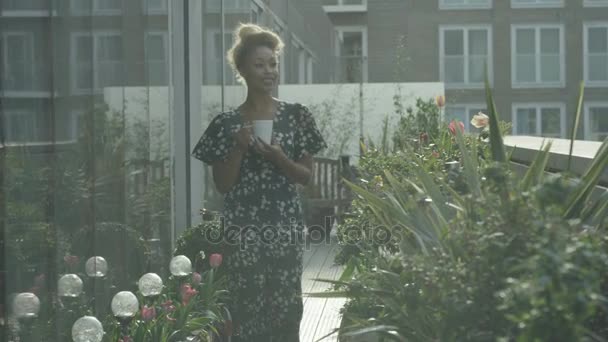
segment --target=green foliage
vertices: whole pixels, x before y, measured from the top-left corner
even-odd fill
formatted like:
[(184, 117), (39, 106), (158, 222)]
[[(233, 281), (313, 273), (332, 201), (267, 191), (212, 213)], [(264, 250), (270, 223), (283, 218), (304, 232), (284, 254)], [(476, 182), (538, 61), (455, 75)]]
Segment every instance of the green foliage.
[(402, 150), (411, 144), (412, 139), (417, 142), (420, 133), (426, 133), (431, 141), (439, 139), (440, 115), (439, 109), (432, 98), (427, 101), (417, 98), (415, 108), (410, 108), (404, 109), (400, 98), (396, 95), (394, 98), (395, 111), (400, 117), (393, 136), (393, 145), (395, 150)]
[(216, 253), (224, 255), (228, 254), (235, 247), (230, 245), (222, 238), (224, 233), (217, 215), (210, 220), (206, 220), (196, 226), (188, 228), (176, 241), (174, 255), (184, 255), (194, 261), (193, 265), (197, 270), (202, 271), (208, 266), (201, 262), (201, 251), (208, 255)]
[(373, 333), (395, 341), (601, 341), (606, 334), (608, 303), (608, 240), (605, 236), (605, 221), (608, 214), (608, 196), (604, 195), (597, 201), (591, 201), (591, 191), (608, 162), (608, 139), (604, 142), (587, 172), (579, 179), (566, 174), (545, 175), (548, 147), (541, 152), (523, 177), (512, 172), (506, 160), (500, 125), (498, 124), (491, 93), (488, 88), (488, 106), (491, 110), (489, 136), (490, 146), (486, 149), (482, 140), (467, 138), (455, 130), (460, 162), (443, 177), (441, 173), (428, 175), (416, 150), (402, 154), (402, 165), (418, 164), (418, 172), (409, 172), (407, 177), (394, 176), (392, 170), (383, 174), (384, 183), (381, 189), (358, 184), (349, 184), (359, 197), (359, 217), (352, 217), (353, 222), (376, 221), (392, 229), (392, 234), (400, 238), (397, 251), (381, 247), (369, 248), (355, 240), (350, 244), (362, 247), (347, 263), (349, 275), (334, 283), (336, 292), (318, 294), (323, 297), (344, 296), (351, 299), (344, 312), (342, 335), (362, 335)]

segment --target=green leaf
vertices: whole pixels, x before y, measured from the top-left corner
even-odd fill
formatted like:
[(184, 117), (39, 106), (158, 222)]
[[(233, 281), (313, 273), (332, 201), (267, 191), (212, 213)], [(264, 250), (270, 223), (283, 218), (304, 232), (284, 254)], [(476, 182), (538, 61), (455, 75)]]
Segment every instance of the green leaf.
[(457, 142), (461, 151), (463, 164), (464, 166), (465, 178), (470, 189), (473, 194), (477, 197), (481, 197), (480, 177), (478, 173), (478, 166), (477, 159), (472, 156), (470, 152), (471, 151), (477, 151), (474, 140), (473, 145), (469, 151), (465, 143), (463, 135), (459, 128), (455, 129)]
[(504, 145), (498, 122), (498, 115), (489, 82), (488, 75), (486, 69), (485, 84), (486, 98), (490, 129), (490, 147), (492, 155), (493, 160), (499, 162), (507, 162)]
[(604, 171), (608, 166), (608, 137), (603, 143), (594, 158), (591, 165), (582, 178), (580, 186), (573, 193), (568, 199), (566, 209), (563, 216), (568, 219), (577, 217), (585, 206), (594, 188), (597, 184)]
[(521, 183), (520, 182), (522, 191), (527, 191), (533, 186), (540, 183), (543, 179), (544, 173), (550, 154), (549, 152), (553, 143), (550, 140), (541, 150), (533, 161), (526, 173)]
[(584, 83), (582, 80), (579, 87), (579, 96), (577, 106), (577, 110), (575, 115), (573, 119), (572, 129), (570, 137), (570, 147), (568, 159), (567, 170), (569, 173), (571, 170), (571, 162), (573, 150), (574, 140), (575, 142), (578, 129), (582, 112), (582, 106), (584, 95)]

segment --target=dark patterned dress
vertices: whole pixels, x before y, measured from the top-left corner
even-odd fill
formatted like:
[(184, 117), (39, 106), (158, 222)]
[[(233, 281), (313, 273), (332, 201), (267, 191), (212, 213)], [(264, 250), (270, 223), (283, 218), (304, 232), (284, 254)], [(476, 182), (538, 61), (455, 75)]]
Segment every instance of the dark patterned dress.
[[(242, 159), (239, 179), (232, 189), (224, 195), (223, 230), (227, 237), (236, 232), (239, 238), (230, 240), (231, 244), (238, 243), (226, 256), (225, 263), (232, 302), (230, 306), (236, 329), (235, 334), (239, 334), (242, 341), (267, 341), (270, 335), (281, 341), (298, 341), (298, 333), (303, 310), (301, 287), (303, 243), (303, 225), (300, 199), (296, 189), (296, 184), (291, 181), (271, 162), (267, 161), (253, 149), (249, 149)], [(279, 102), (273, 123), (272, 142), (280, 145), (287, 156), (292, 160), (299, 160), (306, 152), (312, 155), (327, 147), (309, 110), (304, 105)], [(236, 142), (232, 137), (243, 125), (241, 113), (237, 110), (222, 113), (214, 118), (194, 149), (192, 156), (208, 164), (226, 159)]]

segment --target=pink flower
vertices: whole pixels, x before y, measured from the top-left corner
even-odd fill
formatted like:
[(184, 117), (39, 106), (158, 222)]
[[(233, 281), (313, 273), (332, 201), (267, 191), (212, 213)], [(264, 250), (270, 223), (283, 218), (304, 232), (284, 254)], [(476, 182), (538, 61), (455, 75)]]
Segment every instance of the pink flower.
[(175, 311), (176, 307), (175, 306), (171, 300), (164, 301), (166, 302), (161, 303), (161, 307), (162, 307), (164, 312), (167, 313), (169, 313)]
[(440, 156), (438, 152), (436, 151), (434, 151), (433, 150), (432, 155), (434, 158), (439, 158)]
[(197, 272), (193, 272), (192, 277), (192, 283), (195, 285), (199, 285), (201, 283), (202, 279), (202, 278), (201, 274)]
[(142, 307), (141, 312), (141, 316), (144, 321), (150, 321), (156, 318), (156, 310), (154, 306), (150, 307), (149, 307), (146, 305)]
[(456, 131), (457, 127), (458, 127), (461, 133), (464, 133), (464, 123), (463, 123), (459, 121), (451, 121), (448, 127), (452, 135), (456, 135)]
[(471, 123), (474, 127), (478, 128), (482, 128), (486, 127), (489, 123), (489, 117), (485, 114), (481, 112), (477, 113), (479, 114), (474, 115), (471, 121)]
[(78, 265), (79, 261), (80, 261), (78, 256), (72, 255), (67, 255), (63, 258), (65, 263), (68, 267), (72, 268)]
[(422, 132), (421, 134), (420, 132), (419, 140), (421, 144), (428, 144), (429, 140), (429, 137), (427, 133), (426, 132)]
[(182, 303), (183, 305), (187, 305), (192, 298), (198, 294), (198, 292), (196, 289), (192, 288), (190, 284), (185, 284), (181, 287), (180, 291), (182, 299)]
[(209, 258), (210, 266), (213, 268), (215, 268), (219, 267), (222, 263), (222, 255), (220, 254), (214, 253), (216, 254), (212, 254)]
[(436, 103), (439, 108), (443, 108), (445, 105), (445, 96), (441, 95), (437, 95), (439, 96), (436, 96)]

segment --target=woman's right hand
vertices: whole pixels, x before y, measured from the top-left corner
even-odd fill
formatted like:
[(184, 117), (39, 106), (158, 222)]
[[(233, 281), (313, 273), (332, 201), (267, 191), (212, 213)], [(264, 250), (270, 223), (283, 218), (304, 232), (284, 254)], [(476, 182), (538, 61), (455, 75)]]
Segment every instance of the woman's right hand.
[(238, 148), (242, 151), (246, 151), (248, 150), (252, 140), (252, 127), (249, 125), (245, 125), (247, 126), (243, 126), (240, 130), (235, 133), (234, 134), (234, 139), (236, 140), (236, 144)]

